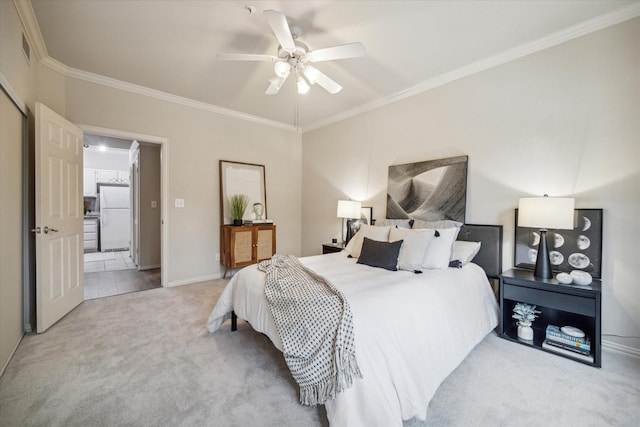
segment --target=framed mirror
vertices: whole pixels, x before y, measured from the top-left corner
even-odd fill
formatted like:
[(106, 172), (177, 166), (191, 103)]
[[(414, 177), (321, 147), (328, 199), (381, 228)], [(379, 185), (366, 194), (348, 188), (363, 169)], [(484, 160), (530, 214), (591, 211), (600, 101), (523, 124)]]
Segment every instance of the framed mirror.
[(265, 174), (265, 166), (257, 164), (244, 163), (232, 161), (220, 160), (220, 201), (221, 213), (220, 217), (223, 225), (228, 224), (233, 224), (233, 219), (229, 205), (229, 197), (238, 194), (243, 194), (248, 197), (249, 203), (244, 215), (243, 220), (248, 221), (256, 221), (256, 216), (254, 209), (254, 204), (261, 203), (263, 208), (262, 220), (267, 219), (267, 208)]

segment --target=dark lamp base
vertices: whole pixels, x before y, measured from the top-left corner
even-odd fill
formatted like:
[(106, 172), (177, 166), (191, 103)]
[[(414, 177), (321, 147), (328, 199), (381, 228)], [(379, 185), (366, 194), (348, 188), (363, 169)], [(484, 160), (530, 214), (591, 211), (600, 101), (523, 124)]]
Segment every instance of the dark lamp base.
[(553, 276), (548, 250), (547, 239), (546, 234), (547, 230), (540, 230), (540, 239), (534, 273), (534, 277), (545, 279), (551, 279)]

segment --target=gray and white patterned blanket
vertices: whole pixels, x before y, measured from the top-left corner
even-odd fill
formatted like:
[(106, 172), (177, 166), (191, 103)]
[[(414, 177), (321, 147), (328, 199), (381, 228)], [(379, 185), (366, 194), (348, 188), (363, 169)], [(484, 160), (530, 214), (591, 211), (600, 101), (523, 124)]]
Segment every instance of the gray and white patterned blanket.
[(282, 341), (285, 360), (294, 378), (300, 387), (300, 402), (305, 405), (322, 404), (352, 385), (354, 377), (362, 378), (356, 359), (352, 314), (347, 299), (338, 289), (324, 278), (304, 266), (293, 255), (275, 255), (272, 259), (259, 263), (258, 268), (266, 273), (265, 292), (269, 307)]

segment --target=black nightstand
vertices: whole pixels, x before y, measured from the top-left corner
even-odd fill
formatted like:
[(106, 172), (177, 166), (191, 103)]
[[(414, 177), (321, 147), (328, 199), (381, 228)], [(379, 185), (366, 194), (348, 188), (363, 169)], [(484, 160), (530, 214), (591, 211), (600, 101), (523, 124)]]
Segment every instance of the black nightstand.
[[(590, 285), (584, 286), (560, 284), (555, 278), (546, 280), (533, 277), (533, 271), (518, 269), (512, 269), (500, 275), (500, 313), (499, 336), (505, 339), (534, 347), (538, 349), (575, 360), (592, 366), (601, 367), (601, 281), (594, 279)], [(591, 355), (593, 362), (574, 357), (543, 348), (545, 337), (546, 328), (549, 324), (560, 326), (570, 325), (581, 329), (591, 339)], [(538, 317), (533, 323), (534, 337), (533, 341), (526, 341), (518, 339), (516, 320), (512, 318), (514, 305), (518, 302), (536, 305), (541, 312)]]
[(339, 242), (341, 243), (326, 243), (322, 245), (322, 254), (325, 254), (338, 252), (342, 251), (345, 247), (344, 242)]

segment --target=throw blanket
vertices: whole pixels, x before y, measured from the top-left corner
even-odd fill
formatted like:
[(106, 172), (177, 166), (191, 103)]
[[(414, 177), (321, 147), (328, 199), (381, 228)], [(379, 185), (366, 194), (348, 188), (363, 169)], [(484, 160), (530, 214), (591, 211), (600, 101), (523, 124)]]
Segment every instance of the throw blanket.
[(285, 360), (294, 378), (300, 387), (300, 402), (305, 405), (322, 404), (352, 385), (353, 377), (362, 377), (356, 360), (352, 313), (345, 297), (338, 289), (321, 276), (303, 266), (295, 256), (275, 255), (272, 259), (259, 263), (258, 268), (266, 273), (265, 292), (269, 307), (282, 341)]

